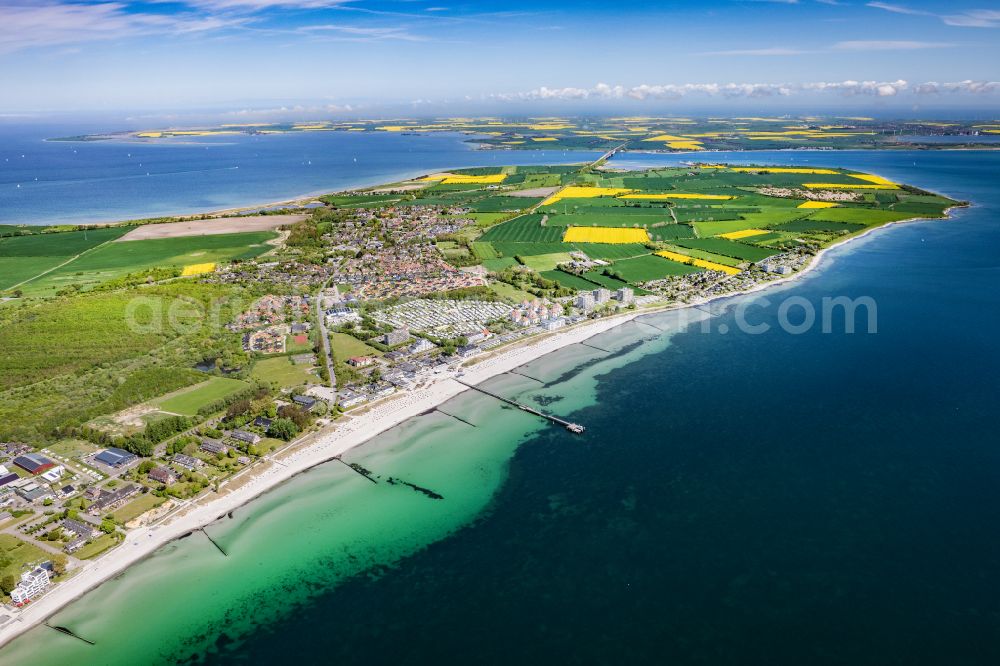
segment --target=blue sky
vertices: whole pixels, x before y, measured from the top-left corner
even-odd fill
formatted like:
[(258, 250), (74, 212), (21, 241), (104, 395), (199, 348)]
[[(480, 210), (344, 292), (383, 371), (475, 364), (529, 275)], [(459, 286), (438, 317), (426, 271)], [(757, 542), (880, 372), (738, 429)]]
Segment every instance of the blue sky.
[(65, 111), (134, 112), (198, 111), (239, 115), (373, 115), (485, 112), (501, 114), (617, 110), (641, 113), (680, 110), (872, 108), (876, 110), (977, 109), (988, 114), (1000, 99), (1000, 6), (985, 1), (705, 0), (698, 2), (451, 2), (447, 0), (165, 0), (129, 1), (0, 0), (0, 114)]

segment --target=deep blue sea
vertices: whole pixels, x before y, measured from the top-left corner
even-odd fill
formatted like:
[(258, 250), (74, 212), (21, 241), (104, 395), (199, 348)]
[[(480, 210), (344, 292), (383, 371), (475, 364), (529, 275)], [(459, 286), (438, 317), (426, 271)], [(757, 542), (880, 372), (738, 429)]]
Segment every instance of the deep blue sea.
[[(522, 368), (525, 375), (491, 379), (490, 387), (586, 425), (583, 437), (538, 424), (481, 396), (464, 394), (444, 407), (479, 425), (473, 429), (438, 413), (421, 417), (344, 457), (442, 492), (437, 503), (397, 485), (369, 483), (335, 462), (318, 468), (209, 527), (231, 555), (223, 559), (204, 538), (178, 542), (60, 612), (53, 620), (98, 640), (92, 647), (40, 627), (0, 652), (0, 663), (119, 664), (140, 653), (153, 663), (268, 664), (609, 664), (993, 666), (1000, 662), (1000, 396), (1000, 152), (797, 152), (698, 154), (702, 160), (851, 167), (974, 202), (948, 219), (893, 226), (829, 252), (818, 270), (781, 288), (713, 303), (708, 317), (669, 336), (672, 315), (652, 315), (591, 340), (596, 348), (574, 345)], [(876, 303), (876, 332), (846, 333), (839, 315), (794, 335), (781, 327), (782, 303), (795, 302), (788, 319), (798, 325), (807, 309), (821, 310), (822, 299), (842, 296)], [(625, 155), (615, 166), (680, 164), (691, 155)], [(737, 321), (742, 316), (768, 331), (750, 335)], [(277, 562), (288, 568), (284, 581), (271, 583)]]
[(49, 141), (45, 139), (98, 131), (91, 127), (0, 124), (0, 224), (57, 224), (103, 222), (201, 212), (279, 201), (300, 196), (381, 184), (448, 167), (562, 163), (595, 159), (600, 153), (552, 151), (481, 151), (462, 134), (403, 135), (384, 132), (319, 132), (256, 136), (194, 137), (153, 142), (122, 140), (81, 142)]
[[(712, 160), (844, 166), (876, 173), (975, 202), (949, 220), (897, 226), (830, 253), (820, 270), (782, 290), (763, 294), (773, 304), (754, 308), (748, 318), (773, 327), (761, 336), (734, 332), (736, 299), (716, 304), (708, 333), (696, 324), (661, 351), (599, 376), (596, 405), (568, 414), (589, 429), (580, 439), (549, 427), (519, 447), (504, 485), (479, 521), (376, 576), (360, 576), (319, 597), (303, 611), (208, 661), (219, 664), (271, 663), (574, 664), (994, 665), (1000, 662), (1000, 356), (996, 349), (1000, 318), (1000, 152), (791, 153), (699, 155)], [(827, 296), (872, 297), (878, 304), (877, 334), (823, 332), (820, 326), (794, 336), (778, 328), (778, 305), (794, 295), (816, 306)], [(643, 163), (678, 163), (682, 156), (644, 158)]]

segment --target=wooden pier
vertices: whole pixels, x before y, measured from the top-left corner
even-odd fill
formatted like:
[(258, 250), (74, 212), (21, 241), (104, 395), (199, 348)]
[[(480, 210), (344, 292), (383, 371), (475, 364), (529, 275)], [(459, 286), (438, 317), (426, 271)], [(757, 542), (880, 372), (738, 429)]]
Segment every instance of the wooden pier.
[(585, 431), (585, 427), (545, 413), (527, 405), (519, 403), (475, 385), (469, 384), (461, 380), (456, 378), (455, 381), (470, 389), (474, 390), (499, 400), (505, 403), (516, 407), (521, 410), (547, 420), (563, 427), (570, 432), (576, 434), (581, 434)]

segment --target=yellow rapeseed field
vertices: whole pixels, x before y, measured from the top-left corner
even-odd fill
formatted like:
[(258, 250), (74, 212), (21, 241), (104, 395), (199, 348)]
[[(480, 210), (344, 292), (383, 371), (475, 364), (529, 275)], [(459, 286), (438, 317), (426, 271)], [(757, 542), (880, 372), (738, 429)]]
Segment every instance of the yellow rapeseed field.
[(507, 176), (504, 174), (495, 174), (491, 175), (451, 175), (443, 179), (442, 184), (497, 184), (503, 182)]
[(694, 193), (670, 193), (658, 194), (629, 194), (618, 197), (627, 200), (660, 200), (683, 199), (720, 200), (730, 200), (735, 198), (735, 196)]
[(864, 174), (850, 174), (850, 177), (858, 179), (879, 185), (888, 185), (896, 187), (897, 184), (880, 176)]
[(686, 137), (666, 134), (656, 135), (642, 140), (645, 142), (657, 142), (680, 141), (685, 141), (689, 139)]
[(719, 234), (719, 237), (733, 240), (751, 237), (770, 233), (772, 233), (766, 230), (756, 229), (746, 229), (727, 233)]
[(667, 146), (672, 149), (681, 150), (689, 150), (693, 151), (698, 150), (702, 150), (703, 147), (701, 143), (696, 141), (683, 140), (681, 141), (673, 141), (667, 142)]
[(733, 167), (732, 171), (743, 172), (754, 172), (766, 170), (771, 173), (804, 174), (812, 174), (835, 175), (840, 173), (834, 170), (826, 169), (796, 168), (772, 167)]
[(182, 276), (194, 276), (214, 272), (216, 265), (215, 263), (203, 263), (184, 266), (182, 272)]
[(734, 275), (740, 273), (740, 269), (733, 267), (708, 261), (669, 251), (663, 250), (655, 253), (656, 256), (660, 256), (675, 261), (703, 268), (710, 270), (723, 272), (729, 275)]
[(587, 186), (568, 186), (563, 189), (553, 194), (549, 198), (542, 202), (541, 206), (551, 205), (562, 199), (575, 198), (589, 198), (605, 196), (616, 196), (633, 192), (634, 190), (623, 188), (618, 188)]
[(421, 178), (422, 181), (439, 181), (443, 184), (495, 184), (500, 183), (506, 178), (506, 174), (482, 175), (484, 176), (443, 173), (436, 173)]
[(803, 183), (804, 186), (811, 189), (900, 189), (896, 184), (849, 184), (827, 183)]
[(644, 243), (649, 241), (649, 235), (645, 229), (633, 228), (605, 227), (576, 227), (572, 226), (567, 228), (562, 242), (604, 243), (613, 244)]
[(553, 142), (558, 140), (557, 138), (553, 137), (534, 137), (532, 140), (536, 142)]
[(142, 132), (137, 134), (138, 137), (145, 138), (161, 138), (164, 134), (161, 132)]
[(838, 207), (838, 204), (830, 202), (816, 201), (807, 201), (796, 207), (802, 209), (822, 209), (834, 207)]

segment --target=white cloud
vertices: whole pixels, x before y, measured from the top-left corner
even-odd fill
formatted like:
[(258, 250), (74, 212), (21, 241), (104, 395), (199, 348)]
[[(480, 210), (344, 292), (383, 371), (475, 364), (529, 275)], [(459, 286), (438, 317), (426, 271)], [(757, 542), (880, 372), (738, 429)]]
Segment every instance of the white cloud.
[(956, 14), (937, 14), (933, 12), (917, 9), (906, 6), (877, 1), (867, 2), (866, 6), (900, 14), (919, 16), (934, 16), (949, 26), (964, 27), (995, 28), (1000, 27), (1000, 10), (990, 9), (978, 9), (966, 10)]
[(408, 41), (426, 41), (426, 38), (410, 33), (406, 28), (398, 27), (364, 27), (333, 24), (325, 24), (302, 27), (299, 32), (318, 34), (316, 33), (335, 33), (342, 36), (342, 38), (357, 41), (399, 40)]
[(931, 13), (926, 11), (912, 8), (906, 6), (877, 1), (872, 2), (868, 2), (867, 6), (895, 13), (909, 15), (931, 15)]
[(959, 14), (942, 16), (941, 19), (948, 25), (962, 27), (972, 27), (993, 28), (1000, 27), (1000, 11), (994, 10), (971, 10)]
[(782, 83), (697, 83), (675, 84), (643, 84), (630, 87), (600, 83), (590, 88), (571, 87), (553, 88), (544, 86), (527, 91), (488, 95), (490, 99), (505, 101), (549, 101), (612, 100), (630, 99), (638, 101), (673, 99), (680, 99), (693, 95), (729, 98), (787, 97), (802, 94), (838, 94), (844, 96), (869, 96), (883, 98), (895, 97), (907, 92), (918, 94), (944, 93), (990, 94), (1000, 92), (1000, 82), (982, 81), (966, 81), (946, 83), (933, 82), (913, 84), (901, 79), (894, 81), (861, 81), (851, 80), (831, 82)]
[(967, 94), (988, 94), (1000, 92), (1000, 82), (992, 81), (979, 81), (965, 80), (967, 81), (945, 83), (929, 82), (924, 83), (914, 86), (914, 92), (918, 94), (966, 93)]
[(859, 40), (855, 41), (844, 41), (835, 43), (832, 48), (836, 50), (849, 51), (872, 51), (895, 50), (914, 50), (955, 47), (955, 44), (939, 42), (931, 42), (900, 40), (876, 40), (870, 41)]
[(0, 54), (27, 48), (60, 45), (72, 43), (126, 38), (141, 35), (170, 33), (178, 34), (213, 31), (245, 24), (247, 20), (236, 17), (215, 17), (189, 13), (172, 15), (129, 12), (125, 3), (109, 2), (88, 5), (56, 2), (25, 2), (0, 4)]

